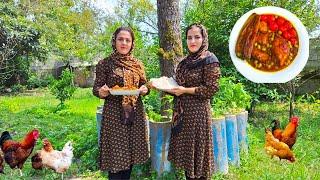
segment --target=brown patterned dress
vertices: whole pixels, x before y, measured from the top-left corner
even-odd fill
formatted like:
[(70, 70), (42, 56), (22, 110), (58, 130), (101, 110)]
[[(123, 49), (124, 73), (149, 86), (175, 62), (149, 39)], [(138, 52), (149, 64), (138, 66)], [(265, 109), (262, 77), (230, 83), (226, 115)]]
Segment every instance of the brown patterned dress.
[(169, 149), (168, 160), (174, 163), (177, 167), (182, 168), (186, 171), (188, 177), (193, 178), (198, 178), (203, 177), (210, 178), (213, 171), (213, 150), (211, 126), (211, 122), (212, 120), (211, 115), (210, 100), (214, 94), (218, 89), (218, 80), (220, 76), (219, 62), (209, 62), (208, 62), (191, 69), (178, 68), (181, 64), (178, 65), (176, 77), (184, 77), (184, 80), (180, 79), (176, 79), (180, 86), (183, 80), (183, 87), (196, 87), (194, 95), (184, 94), (180, 96), (175, 96), (175, 100), (179, 99), (181, 105), (183, 110), (182, 119), (183, 123), (180, 132), (177, 134), (171, 134), (170, 144)]
[[(103, 119), (101, 127), (100, 154), (100, 170), (107, 171), (114, 173), (124, 170), (130, 169), (130, 166), (134, 164), (140, 164), (146, 162), (149, 157), (149, 143), (147, 127), (147, 123), (142, 101), (140, 95), (137, 101), (134, 121), (133, 125), (123, 125), (120, 120), (122, 104), (122, 96), (118, 96), (108, 95), (105, 99), (103, 110)], [(96, 69), (96, 77), (93, 89), (93, 94), (99, 98), (98, 89), (106, 84), (110, 88), (116, 85), (123, 86), (123, 69), (115, 64), (114, 61), (105, 59), (98, 62)], [(139, 83), (139, 87), (147, 82), (141, 80)]]

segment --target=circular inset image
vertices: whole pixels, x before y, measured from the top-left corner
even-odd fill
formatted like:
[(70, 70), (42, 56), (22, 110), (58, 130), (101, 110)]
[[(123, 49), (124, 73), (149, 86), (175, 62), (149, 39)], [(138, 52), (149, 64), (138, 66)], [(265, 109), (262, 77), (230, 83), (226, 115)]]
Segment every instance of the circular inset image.
[(309, 54), (309, 39), (307, 30), (299, 19), (293, 14), (287, 10), (279, 7), (268, 6), (254, 9), (248, 12), (238, 19), (231, 32), (229, 42), (229, 50), (232, 61), (239, 72), (248, 79), (256, 83), (285, 83), (297, 76), (303, 69), (307, 62)]

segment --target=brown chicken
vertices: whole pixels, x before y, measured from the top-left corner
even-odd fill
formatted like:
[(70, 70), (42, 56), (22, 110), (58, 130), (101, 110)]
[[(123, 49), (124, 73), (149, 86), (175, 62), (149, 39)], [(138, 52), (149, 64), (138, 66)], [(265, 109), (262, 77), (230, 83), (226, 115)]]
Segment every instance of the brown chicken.
[(299, 125), (299, 118), (295, 116), (290, 118), (290, 121), (284, 130), (281, 130), (280, 127), (280, 122), (277, 120), (275, 120), (271, 123), (274, 123), (274, 125), (272, 128), (272, 132), (274, 137), (278, 139), (280, 141), (285, 143), (289, 146), (290, 150), (296, 142), (297, 136), (297, 129)]
[(290, 118), (290, 121), (284, 130), (283, 129), (281, 140), (279, 141), (286, 143), (290, 148), (291, 149), (296, 142), (297, 136), (297, 129), (299, 125), (299, 118), (295, 116)]
[(280, 66), (284, 66), (289, 56), (290, 52), (289, 44), (288, 43), (285, 39), (278, 35), (277, 35), (274, 40), (272, 44), (272, 49), (273, 53), (278, 61)]
[(281, 142), (273, 136), (271, 130), (267, 129), (266, 130), (265, 139), (266, 137), (265, 145), (265, 149), (267, 154), (271, 155), (271, 159), (272, 158), (275, 156), (279, 157), (280, 160), (285, 159), (286, 159), (291, 162), (293, 162), (295, 161), (295, 157), (293, 153), (290, 149), (289, 146), (282, 142)]
[(34, 147), (39, 136), (39, 132), (36, 128), (27, 134), (22, 141), (18, 142), (19, 141), (13, 141), (8, 131), (3, 132), (0, 139), (0, 145), (4, 155), (5, 162), (13, 169), (14, 168), (19, 168), (20, 174), (22, 177), (22, 173), (21, 170), (25, 162), (30, 155), (33, 150)]
[(70, 141), (66, 143), (61, 151), (54, 150), (54, 149), (48, 139), (43, 139), (43, 147), (42, 149), (37, 151), (37, 152), (32, 158), (32, 167), (35, 169), (41, 169), (45, 167), (52, 169), (59, 173), (64, 173), (70, 166), (72, 162), (73, 154), (73, 149), (72, 145)]

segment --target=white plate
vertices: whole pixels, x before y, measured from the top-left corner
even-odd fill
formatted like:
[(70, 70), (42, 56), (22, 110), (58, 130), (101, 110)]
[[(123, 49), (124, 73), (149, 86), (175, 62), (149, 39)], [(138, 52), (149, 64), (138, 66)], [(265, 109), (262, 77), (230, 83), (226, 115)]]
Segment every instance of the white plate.
[(158, 89), (163, 91), (170, 90), (174, 88), (179, 86), (175, 80), (171, 77), (169, 78), (164, 76), (159, 78), (153, 78), (149, 80), (151, 81), (153, 86)]
[(140, 94), (140, 90), (110, 90), (110, 94), (113, 95), (138, 95)]
[[(279, 7), (268, 6), (254, 9), (248, 12), (238, 19), (231, 32), (229, 40), (229, 50), (232, 61), (238, 71), (244, 76), (251, 81), (258, 83), (283, 83), (287, 82), (297, 76), (303, 69), (307, 62), (309, 55), (309, 38), (308, 33), (306, 29), (300, 20), (293, 14), (287, 10)], [(279, 71), (275, 72), (269, 72), (261, 71), (252, 67), (250, 64), (236, 56), (235, 51), (236, 42), (241, 29), (244, 24), (248, 18), (252, 13), (263, 14), (273, 14), (281, 16), (290, 21), (296, 30), (299, 38), (299, 47), (297, 55), (291, 64), (287, 67)]]

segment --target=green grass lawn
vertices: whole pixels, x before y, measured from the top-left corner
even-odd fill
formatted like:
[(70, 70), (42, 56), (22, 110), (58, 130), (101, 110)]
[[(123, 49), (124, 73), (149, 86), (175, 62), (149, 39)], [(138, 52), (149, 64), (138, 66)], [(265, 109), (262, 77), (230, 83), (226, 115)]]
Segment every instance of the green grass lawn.
[[(7, 130), (11, 132), (14, 139), (20, 139), (31, 129), (36, 127), (41, 131), (40, 139), (47, 138), (53, 142), (54, 147), (60, 150), (68, 140), (74, 141), (74, 163), (64, 176), (70, 178), (106, 179), (106, 175), (97, 170), (97, 155), (98, 157), (96, 122), (95, 117), (96, 107), (104, 102), (92, 96), (91, 89), (77, 89), (73, 98), (66, 103), (67, 109), (54, 113), (55, 109), (59, 102), (45, 90), (40, 90), (33, 93), (23, 94), (15, 96), (0, 96), (0, 132)], [(276, 158), (272, 159), (265, 154), (264, 149), (264, 128), (270, 124), (271, 120), (277, 118), (281, 120), (284, 127), (287, 121), (288, 113), (288, 104), (284, 103), (262, 103), (257, 106), (255, 114), (251, 115), (249, 119), (250, 123), (248, 131), (249, 145), (249, 155), (241, 155), (241, 166), (237, 168), (230, 166), (229, 175), (214, 174), (213, 179), (258, 179), (291, 179), (320, 179), (320, 102), (311, 104), (296, 104), (296, 113), (301, 119), (298, 140), (294, 147), (294, 152), (296, 156), (296, 163), (289, 163), (284, 160), (280, 161)], [(61, 179), (60, 175), (50, 170), (36, 171), (31, 168), (31, 161), (30, 157), (26, 162), (23, 169), (24, 177), (20, 177), (18, 171), (13, 171), (14, 175), (10, 177), (11, 169), (6, 164), (5, 168), (5, 175), (0, 175), (0, 179)], [(139, 169), (146, 169), (149, 165), (135, 167), (132, 176), (133, 179), (143, 179), (138, 174)], [(174, 179), (174, 174), (167, 174), (162, 179)], [(41, 149), (41, 144), (39, 140), (35, 150)], [(182, 178), (181, 172), (178, 178)]]

